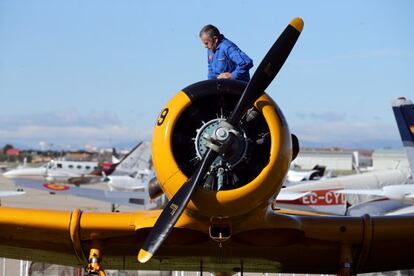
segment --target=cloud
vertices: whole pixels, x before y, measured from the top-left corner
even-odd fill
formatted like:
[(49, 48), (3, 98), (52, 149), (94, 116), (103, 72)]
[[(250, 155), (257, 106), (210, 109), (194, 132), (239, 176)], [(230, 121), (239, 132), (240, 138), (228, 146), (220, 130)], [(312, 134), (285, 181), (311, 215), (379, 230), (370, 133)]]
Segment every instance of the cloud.
[(414, 57), (414, 55), (411, 51), (399, 49), (374, 49), (369, 51), (353, 52), (338, 56), (334, 57), (336, 59), (341, 60), (362, 59), (368, 59), (389, 58), (410, 58)]
[(86, 114), (82, 114), (74, 110), (63, 110), (63, 111), (36, 113), (17, 115), (4, 115), (0, 117), (0, 129), (13, 129), (15, 130), (22, 127), (38, 126), (61, 127), (99, 127), (114, 126), (121, 125), (121, 122), (116, 114), (108, 112), (93, 112)]
[[(325, 122), (313, 124), (298, 124), (291, 128), (292, 132), (298, 136), (299, 140), (316, 145), (328, 145), (345, 146), (358, 145), (369, 148), (381, 146), (383, 147), (390, 146), (386, 143), (398, 144), (399, 138), (397, 127), (393, 124), (384, 124), (377, 121), (373, 122), (355, 122), (351, 123), (347, 122), (340, 122)], [(372, 144), (372, 141), (377, 141), (380, 143)]]
[(347, 119), (347, 117), (345, 113), (330, 112), (322, 112), (318, 113), (314, 112), (304, 113), (300, 112), (302, 113), (297, 113), (297, 116), (302, 119), (308, 119), (313, 121), (317, 121), (334, 122), (343, 121)]
[(151, 135), (152, 129), (141, 129), (134, 127), (125, 126), (117, 116), (116, 114), (105, 112), (98, 112), (86, 114), (81, 114), (75, 111), (65, 111), (63, 112), (53, 112), (29, 114), (12, 116), (3, 116), (0, 120), (0, 142), (7, 143), (17, 143), (25, 145), (29, 147), (38, 147), (40, 141), (46, 141), (58, 147), (64, 145), (68, 147), (81, 147), (86, 144), (90, 144), (96, 146), (106, 146), (114, 144), (140, 140), (148, 140)]
[[(131, 127), (123, 124), (116, 114), (101, 112), (82, 114), (76, 112), (46, 113), (29, 114), (16, 116), (4, 116), (0, 121), (0, 144), (10, 143), (14, 145), (23, 145), (27, 147), (39, 148), (39, 142), (44, 141), (53, 144), (53, 148), (82, 148), (87, 144), (99, 147), (106, 147), (118, 144), (129, 144), (134, 141), (150, 140), (152, 132), (152, 127)], [(324, 146), (364, 147), (373, 148), (380, 146), (389, 146), (389, 142), (393, 141), (394, 145), (400, 145), (398, 130), (394, 123), (385, 124), (380, 120), (374, 119), (369, 122), (362, 122), (358, 120), (354, 120), (348, 115), (344, 113), (328, 112), (306, 112), (296, 114), (301, 119), (296, 123), (291, 125), (291, 131), (296, 134), (301, 141), (301, 145)]]
[(106, 146), (110, 146), (114, 144), (125, 143), (133, 141), (146, 140), (150, 139), (152, 130), (140, 130), (127, 127), (111, 126), (96, 128), (98, 127), (76, 127), (66, 126), (60, 127), (38, 126), (26, 126), (18, 128), (17, 130), (0, 130), (0, 140), (4, 143), (17, 143), (25, 145), (29, 147), (33, 147), (37, 148), (40, 141), (46, 141), (57, 148), (64, 147), (81, 148), (86, 144), (101, 147)]
[(291, 61), (288, 62), (294, 65), (304, 66), (303, 65), (309, 66), (322, 65), (327, 65), (332, 64), (333, 60), (334, 59), (326, 58), (322, 58), (320, 59), (299, 59)]
[(372, 50), (356, 52), (342, 53), (344, 54), (329, 56), (330, 57), (312, 58), (309, 59), (305, 58), (288, 61), (292, 64), (299, 66), (307, 66), (330, 65), (338, 62), (347, 61), (369, 59), (378, 59), (387, 58), (400, 59), (413, 58), (414, 54), (412, 51), (400, 49), (372, 49)]

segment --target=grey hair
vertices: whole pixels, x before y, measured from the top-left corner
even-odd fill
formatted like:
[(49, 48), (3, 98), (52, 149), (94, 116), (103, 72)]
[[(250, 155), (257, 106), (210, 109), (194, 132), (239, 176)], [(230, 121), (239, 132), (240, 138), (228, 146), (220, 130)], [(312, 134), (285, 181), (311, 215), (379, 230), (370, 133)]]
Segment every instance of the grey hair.
[(209, 39), (213, 39), (214, 37), (218, 37), (220, 36), (220, 32), (216, 26), (210, 24), (205, 26), (200, 30), (199, 36), (201, 37), (201, 36), (204, 32), (208, 37)]

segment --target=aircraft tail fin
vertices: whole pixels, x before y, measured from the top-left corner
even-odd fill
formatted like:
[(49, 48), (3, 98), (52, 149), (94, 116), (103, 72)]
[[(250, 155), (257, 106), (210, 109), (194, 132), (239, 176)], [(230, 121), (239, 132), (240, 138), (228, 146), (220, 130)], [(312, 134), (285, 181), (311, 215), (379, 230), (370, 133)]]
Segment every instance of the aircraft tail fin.
[(120, 157), (118, 153), (114, 147), (112, 149), (112, 163), (115, 164), (119, 163), (120, 161)]
[(149, 142), (141, 142), (136, 146), (126, 155), (125, 155), (115, 167), (114, 174), (124, 174), (128, 175), (137, 171), (142, 170), (149, 170), (151, 167), (151, 148)]
[(401, 137), (405, 149), (406, 149), (408, 161), (411, 169), (411, 172), (414, 173), (414, 105), (411, 100), (407, 100), (405, 97), (400, 97), (392, 102), (392, 106), (393, 110)]

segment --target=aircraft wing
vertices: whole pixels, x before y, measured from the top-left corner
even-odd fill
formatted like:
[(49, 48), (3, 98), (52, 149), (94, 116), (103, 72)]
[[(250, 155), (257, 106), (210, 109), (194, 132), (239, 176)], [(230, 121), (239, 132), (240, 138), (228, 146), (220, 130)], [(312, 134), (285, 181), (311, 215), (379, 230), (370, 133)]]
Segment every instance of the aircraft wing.
[(335, 191), (335, 193), (348, 194), (368, 195), (381, 196), (385, 196), (385, 195), (382, 189), (342, 189), (344, 190), (339, 190)]
[(414, 214), (414, 206), (410, 205), (412, 206), (409, 206), (393, 211), (386, 214), (387, 215), (393, 215), (391, 216), (397, 215), (401, 215)]
[(68, 185), (56, 184), (43, 184), (32, 180), (22, 179), (17, 179), (14, 181), (17, 186), (29, 188), (46, 191), (50, 193), (58, 194), (63, 195), (70, 195), (92, 199), (101, 201), (108, 202), (115, 204), (132, 206), (136, 207), (140, 207), (144, 206), (145, 209), (148, 205), (149, 206), (153, 207), (149, 197), (148, 193), (144, 192), (125, 192), (105, 190), (72, 186)]
[(286, 192), (282, 189), (280, 193), (277, 196), (277, 200), (290, 201), (296, 200), (305, 196), (311, 193), (309, 192)]
[(76, 185), (87, 184), (94, 184), (102, 182), (102, 176), (90, 175), (84, 175), (86, 176), (70, 177), (67, 181), (68, 183)]
[(16, 196), (21, 195), (26, 193), (23, 191), (0, 191), (0, 197)]
[[(168, 238), (149, 262), (142, 264), (137, 261), (136, 254), (161, 211), (141, 211), (130, 213), (96, 213), (77, 210), (72, 212), (8, 208), (0, 208), (0, 255), (4, 257), (75, 266), (87, 266), (90, 249), (99, 248), (102, 260), (102, 265), (105, 269), (150, 270), (220, 271), (233, 272), (242, 267), (245, 272), (271, 272), (333, 274), (338, 272), (339, 264), (350, 262), (357, 273), (402, 269), (412, 267), (412, 254), (411, 250), (414, 245), (414, 216), (371, 217), (367, 215), (360, 217), (332, 217), (294, 216), (284, 215), (270, 211), (255, 215), (234, 225), (231, 238), (219, 244), (209, 238), (207, 222), (199, 221), (185, 213), (178, 221)], [(398, 229), (397, 236), (393, 229)]]
[(366, 201), (350, 206), (347, 211), (346, 215), (351, 216), (361, 216), (365, 214), (369, 214), (372, 216), (380, 216), (387, 215), (397, 210), (407, 207), (411, 205), (404, 202), (400, 200), (396, 200), (387, 198), (378, 199)]

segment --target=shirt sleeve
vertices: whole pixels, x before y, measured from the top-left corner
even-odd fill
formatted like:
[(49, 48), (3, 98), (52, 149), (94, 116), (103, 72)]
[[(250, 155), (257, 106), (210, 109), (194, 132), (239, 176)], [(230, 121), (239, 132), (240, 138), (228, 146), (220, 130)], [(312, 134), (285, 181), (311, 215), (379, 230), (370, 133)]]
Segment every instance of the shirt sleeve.
[(232, 79), (238, 79), (239, 76), (247, 72), (248, 72), (249, 69), (253, 67), (253, 61), (242, 51), (241, 51), (237, 46), (233, 45), (227, 49), (227, 55), (232, 62), (236, 65), (235, 69), (231, 72), (232, 76)]

